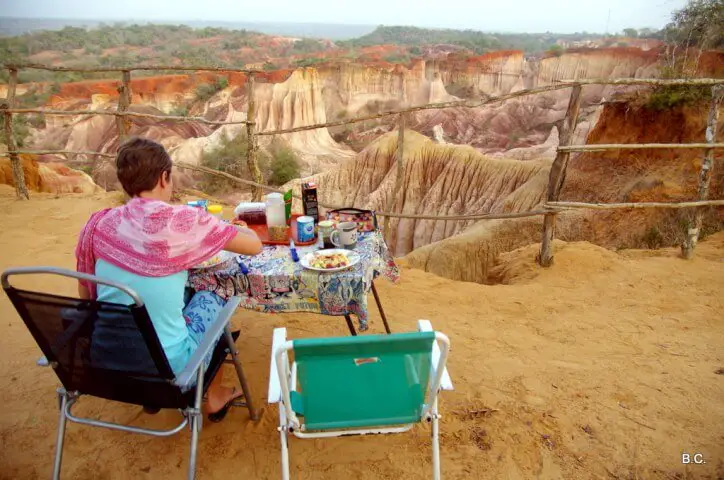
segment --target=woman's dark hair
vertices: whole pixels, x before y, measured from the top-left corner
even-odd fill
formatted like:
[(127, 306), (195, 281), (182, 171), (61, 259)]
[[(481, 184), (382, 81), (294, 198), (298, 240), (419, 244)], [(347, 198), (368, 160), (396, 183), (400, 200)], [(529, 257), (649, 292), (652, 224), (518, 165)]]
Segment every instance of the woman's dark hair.
[(158, 143), (146, 138), (134, 137), (122, 143), (119, 148), (116, 160), (117, 176), (125, 192), (131, 197), (136, 196), (144, 191), (152, 190), (157, 184), (162, 175), (166, 172), (171, 173), (172, 165), (171, 159), (164, 147)]

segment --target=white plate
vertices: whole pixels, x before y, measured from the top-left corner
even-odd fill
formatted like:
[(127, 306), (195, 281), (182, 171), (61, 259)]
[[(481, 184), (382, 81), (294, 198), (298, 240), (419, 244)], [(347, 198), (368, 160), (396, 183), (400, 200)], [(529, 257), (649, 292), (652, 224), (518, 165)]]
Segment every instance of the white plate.
[[(335, 272), (344, 270), (352, 267), (362, 259), (359, 254), (353, 251), (344, 249), (324, 249), (304, 255), (300, 259), (300, 264), (305, 268), (316, 271), (325, 272)], [(349, 260), (349, 265), (341, 267), (331, 268), (320, 268), (311, 266), (311, 263), (315, 256), (316, 256), (326, 254), (345, 254)]]
[(240, 255), (223, 250), (222, 250), (211, 258), (199, 264), (192, 266), (191, 269), (204, 269), (213, 267), (232, 259), (234, 259)]

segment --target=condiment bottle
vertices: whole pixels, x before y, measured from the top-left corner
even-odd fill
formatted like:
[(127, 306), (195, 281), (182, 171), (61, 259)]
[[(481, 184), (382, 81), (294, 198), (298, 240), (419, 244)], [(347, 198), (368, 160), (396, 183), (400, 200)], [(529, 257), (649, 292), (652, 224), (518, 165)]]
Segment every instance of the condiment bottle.
[(214, 205), (209, 205), (207, 209), (208, 213), (216, 217), (221, 220), (223, 219), (223, 208), (221, 205), (213, 204)]

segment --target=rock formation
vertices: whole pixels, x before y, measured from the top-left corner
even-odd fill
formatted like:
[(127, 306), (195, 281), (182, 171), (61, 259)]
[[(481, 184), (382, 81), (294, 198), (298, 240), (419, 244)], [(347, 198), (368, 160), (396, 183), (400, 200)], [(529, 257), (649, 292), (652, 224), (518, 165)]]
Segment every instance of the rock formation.
[[(698, 173), (701, 163), (702, 150), (627, 150), (585, 153), (572, 157), (560, 200), (590, 202), (633, 202), (656, 201), (673, 202), (696, 198)], [(459, 235), (418, 248), (405, 258), (409, 264), (449, 278), (479, 282), (496, 281), (488, 275), (500, 253), (540, 241), (542, 217), (520, 219), (481, 221), (474, 224)], [(689, 212), (682, 210), (614, 210), (602, 211), (581, 210), (563, 212), (557, 216), (555, 237), (569, 241), (584, 240), (610, 248), (653, 247), (677, 245), (682, 239)], [(703, 141), (706, 124), (707, 109), (705, 105), (696, 108), (681, 107), (664, 113), (625, 103), (605, 104), (599, 121), (588, 137), (588, 143), (682, 143)], [(705, 216), (704, 233), (721, 230), (724, 226), (724, 209), (710, 208)], [(710, 186), (710, 198), (724, 198), (724, 172), (715, 169)], [(538, 189), (542, 200), (547, 183), (546, 178), (541, 180), (531, 194)], [(724, 135), (724, 126), (720, 126), (718, 135)]]
[[(86, 194), (95, 193), (103, 190), (94, 183), (91, 177), (84, 172), (72, 169), (61, 163), (39, 163), (32, 155), (20, 155), (27, 187), (30, 191), (60, 194), (65, 193), (81, 193)], [(14, 186), (10, 161), (7, 157), (0, 157), (0, 184)]]
[[(441, 145), (413, 131), (406, 131), (404, 150), (404, 167), (401, 194), (395, 201), (397, 134), (388, 134), (378, 139), (353, 159), (343, 162), (339, 167), (313, 177), (318, 186), (319, 200), (324, 203), (420, 215), (458, 215), (521, 211), (531, 209), (541, 201), (547, 178), (550, 161), (534, 161), (524, 162), (508, 159), (495, 159), (486, 157), (468, 146)], [(444, 239), (465, 230), (472, 222), (401, 219), (394, 219), (390, 222), (391, 234), (387, 239), (397, 255), (405, 254), (421, 246)], [(291, 183), (298, 189), (299, 181)]]

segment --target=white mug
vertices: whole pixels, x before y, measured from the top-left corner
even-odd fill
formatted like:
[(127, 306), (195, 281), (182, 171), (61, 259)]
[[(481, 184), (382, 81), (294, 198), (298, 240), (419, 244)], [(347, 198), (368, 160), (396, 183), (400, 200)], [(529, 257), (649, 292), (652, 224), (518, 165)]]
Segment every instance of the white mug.
[(332, 243), (338, 248), (355, 249), (358, 236), (357, 223), (355, 222), (343, 222), (338, 224), (336, 228), (332, 233), (330, 239)]

